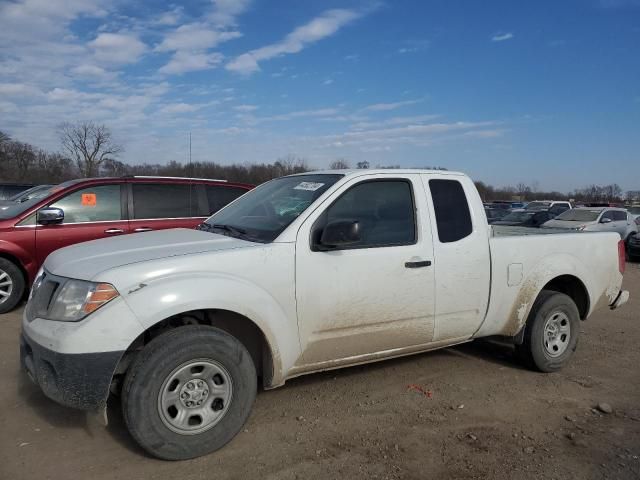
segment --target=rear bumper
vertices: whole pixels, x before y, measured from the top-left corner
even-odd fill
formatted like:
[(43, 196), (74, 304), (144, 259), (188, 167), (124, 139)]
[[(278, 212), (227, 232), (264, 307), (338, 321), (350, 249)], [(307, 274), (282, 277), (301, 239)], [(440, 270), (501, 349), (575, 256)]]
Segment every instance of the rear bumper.
[(81, 353), (75, 354), (59, 353), (48, 349), (32, 340), (23, 331), (20, 341), (20, 352), (22, 368), (41, 389), (46, 396), (63, 405), (87, 411), (96, 411), (106, 407), (112, 377), (118, 363), (124, 351), (93, 353)]
[(613, 310), (618, 308), (623, 305), (628, 301), (629, 297), (629, 292), (625, 290), (621, 290), (614, 301), (610, 306), (610, 309)]

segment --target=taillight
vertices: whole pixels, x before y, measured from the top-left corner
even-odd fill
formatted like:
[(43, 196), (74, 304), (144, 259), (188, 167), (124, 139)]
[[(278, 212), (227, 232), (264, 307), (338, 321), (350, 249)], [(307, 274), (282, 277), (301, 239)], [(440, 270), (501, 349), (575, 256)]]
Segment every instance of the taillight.
[(626, 264), (626, 252), (625, 243), (622, 239), (618, 243), (618, 252), (619, 268), (619, 272), (624, 275)]

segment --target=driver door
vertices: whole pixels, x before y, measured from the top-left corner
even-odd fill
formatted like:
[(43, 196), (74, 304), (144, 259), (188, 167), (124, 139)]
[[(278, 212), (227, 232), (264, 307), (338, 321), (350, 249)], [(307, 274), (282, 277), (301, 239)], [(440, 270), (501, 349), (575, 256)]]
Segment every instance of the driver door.
[[(390, 354), (396, 349), (404, 349), (429, 343), (432, 339), (434, 330), (435, 292), (433, 261), (433, 248), (426, 196), (418, 175), (383, 175), (354, 178), (331, 196), (308, 218), (299, 230), (296, 243), (296, 298), (300, 338), (304, 365), (354, 363), (359, 355)], [(358, 243), (329, 251), (318, 251), (313, 245), (320, 232), (328, 223), (345, 220), (358, 221), (362, 237)]]

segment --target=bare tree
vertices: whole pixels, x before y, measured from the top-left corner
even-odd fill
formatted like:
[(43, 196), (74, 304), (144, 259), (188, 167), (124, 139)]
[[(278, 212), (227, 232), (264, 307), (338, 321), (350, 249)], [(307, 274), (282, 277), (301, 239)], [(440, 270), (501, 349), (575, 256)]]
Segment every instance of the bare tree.
[(348, 161), (342, 158), (338, 159), (337, 159), (330, 163), (330, 164), (329, 168), (333, 170), (349, 169), (350, 167)]
[(1, 146), (11, 140), (11, 137), (6, 133), (2, 131), (0, 131), (0, 146)]
[(107, 160), (112, 159), (123, 151), (123, 147), (114, 142), (111, 131), (104, 125), (98, 125), (92, 122), (81, 122), (74, 124), (68, 123), (64, 123), (59, 126), (59, 134), (63, 149), (67, 152), (76, 163), (82, 175), (86, 177), (95, 176), (99, 174), (100, 166)]
[(364, 160), (364, 161), (357, 162), (357, 168), (360, 169), (367, 169), (370, 167), (370, 163), (368, 161)]

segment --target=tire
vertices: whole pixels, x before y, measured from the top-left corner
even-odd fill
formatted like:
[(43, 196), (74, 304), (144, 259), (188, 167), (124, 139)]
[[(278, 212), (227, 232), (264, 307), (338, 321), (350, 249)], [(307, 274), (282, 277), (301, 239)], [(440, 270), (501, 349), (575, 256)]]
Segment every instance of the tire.
[(139, 445), (153, 456), (167, 460), (184, 460), (204, 455), (219, 449), (231, 440), (240, 430), (249, 416), (256, 396), (257, 384), (256, 370), (249, 352), (236, 338), (217, 328), (205, 326), (183, 326), (154, 338), (138, 355), (126, 375), (121, 394), (123, 415), (129, 432)]
[(18, 303), (22, 300), (24, 294), (26, 282), (23, 274), (20, 268), (13, 262), (4, 258), (0, 258), (0, 314), (6, 313), (14, 309)]
[(580, 318), (576, 304), (569, 296), (555, 291), (543, 290), (536, 300), (527, 320), (522, 344), (516, 346), (516, 354), (528, 367), (543, 372), (556, 372), (566, 365), (576, 349), (580, 327)]

